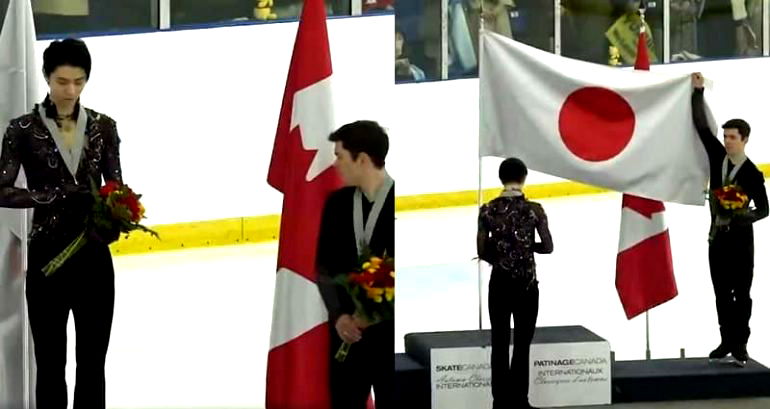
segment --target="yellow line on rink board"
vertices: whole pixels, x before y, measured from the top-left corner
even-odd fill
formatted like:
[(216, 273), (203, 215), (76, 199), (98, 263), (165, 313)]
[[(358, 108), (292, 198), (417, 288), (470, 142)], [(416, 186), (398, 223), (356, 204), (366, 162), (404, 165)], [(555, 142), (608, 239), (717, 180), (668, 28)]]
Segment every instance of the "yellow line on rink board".
[[(132, 233), (129, 238), (122, 238), (111, 246), (112, 254), (117, 255), (135, 254), (168, 250), (175, 250), (216, 246), (256, 243), (277, 240), (279, 232), (280, 215), (264, 215), (236, 218), (151, 226), (158, 232), (162, 239), (158, 240), (144, 233)], [(478, 190), (422, 194), (396, 197), (396, 212), (404, 212), (462, 206), (475, 206), (478, 201)], [(525, 194), (532, 199), (539, 199), (608, 193), (610, 190), (568, 181), (525, 186)], [(484, 203), (499, 194), (500, 189), (485, 189), (482, 193)], [(770, 177), (770, 164), (763, 164), (758, 166), (766, 178)]]

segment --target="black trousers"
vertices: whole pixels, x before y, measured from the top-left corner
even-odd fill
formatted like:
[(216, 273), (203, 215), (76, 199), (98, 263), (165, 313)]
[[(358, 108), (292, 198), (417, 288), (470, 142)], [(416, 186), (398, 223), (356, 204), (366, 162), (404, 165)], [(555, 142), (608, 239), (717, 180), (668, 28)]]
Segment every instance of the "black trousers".
[(752, 307), (750, 292), (753, 279), (754, 255), (753, 230), (731, 228), (730, 230), (717, 232), (709, 247), (709, 260), (711, 276), (715, 294), (718, 319), (722, 341), (726, 345), (732, 346), (747, 343), (750, 333), (749, 323)]
[(330, 376), (332, 405), (332, 409), (365, 409), (371, 389), (374, 388), (374, 397), (376, 409), (395, 409), (394, 402), (394, 373), (395, 369), (394, 336), (394, 321), (387, 321), (369, 327), (363, 331), (362, 339), (352, 345), (344, 362), (340, 363), (333, 358), (342, 343), (333, 326), (331, 326), (331, 371)]
[[(535, 329), (539, 304), (539, 292), (537, 281), (527, 288), (513, 281), (509, 273), (493, 270), (490, 281), (488, 302), (491, 325), (492, 349), (491, 357), (493, 409), (509, 408), (528, 403), (530, 347)], [(509, 352), (511, 333), (510, 319), (512, 315), (514, 321), (513, 354), (509, 363)]]
[(105, 377), (104, 368), (112, 324), (114, 301), (114, 271), (109, 249), (106, 245), (89, 242), (49, 277), (45, 277), (40, 269), (57, 254), (53, 246), (33, 241), (30, 245), (26, 293), (37, 368), (36, 402), (38, 409), (66, 409), (68, 400), (65, 373), (67, 349), (67, 325), (70, 309), (74, 316), (77, 340), (76, 344), (77, 376), (73, 403), (75, 409), (105, 409)]

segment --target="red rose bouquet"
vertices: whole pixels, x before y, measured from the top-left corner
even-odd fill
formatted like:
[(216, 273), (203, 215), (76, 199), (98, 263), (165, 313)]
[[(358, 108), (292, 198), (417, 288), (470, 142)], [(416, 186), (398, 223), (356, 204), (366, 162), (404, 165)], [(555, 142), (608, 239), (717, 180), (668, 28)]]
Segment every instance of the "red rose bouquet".
[(157, 233), (139, 223), (144, 217), (145, 209), (140, 201), (141, 195), (137, 194), (127, 185), (114, 181), (110, 181), (98, 190), (94, 184), (91, 190), (94, 198), (92, 210), (86, 221), (86, 229), (82, 232), (58, 255), (43, 268), (44, 275), (49, 276), (62, 266), (65, 262), (84, 246), (88, 240), (88, 234), (89, 230), (106, 231), (117, 231), (123, 233), (128, 233), (135, 230), (140, 230), (158, 237)]

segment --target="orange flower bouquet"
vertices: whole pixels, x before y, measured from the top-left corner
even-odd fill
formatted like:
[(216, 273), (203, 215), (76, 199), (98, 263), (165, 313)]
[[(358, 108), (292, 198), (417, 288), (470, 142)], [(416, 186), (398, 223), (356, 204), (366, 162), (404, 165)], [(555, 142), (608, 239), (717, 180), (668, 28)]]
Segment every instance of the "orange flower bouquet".
[(89, 230), (104, 231), (118, 231), (122, 233), (128, 233), (135, 230), (140, 230), (158, 237), (157, 233), (139, 223), (144, 217), (145, 210), (140, 201), (141, 195), (137, 194), (127, 185), (112, 180), (99, 189), (92, 185), (93, 203), (92, 211), (86, 221), (86, 228), (60, 253), (43, 268), (45, 275), (50, 276), (87, 243)]
[(739, 212), (748, 208), (749, 198), (738, 185), (732, 184), (714, 190), (712, 193), (714, 198), (719, 206), (719, 209), (731, 213)]
[(710, 241), (714, 239), (718, 230), (729, 227), (734, 217), (747, 212), (750, 199), (740, 186), (734, 184), (730, 184), (710, 191), (708, 192), (712, 210), (715, 215), (715, 219), (710, 229), (709, 236)]
[[(338, 276), (338, 282), (344, 286), (354, 302), (356, 309), (354, 315), (364, 320), (370, 325), (394, 319), (395, 281), (394, 259), (386, 254), (382, 257), (372, 256), (368, 249), (361, 258), (359, 270)], [(341, 362), (347, 357), (351, 344), (343, 343), (335, 355), (335, 359)]]

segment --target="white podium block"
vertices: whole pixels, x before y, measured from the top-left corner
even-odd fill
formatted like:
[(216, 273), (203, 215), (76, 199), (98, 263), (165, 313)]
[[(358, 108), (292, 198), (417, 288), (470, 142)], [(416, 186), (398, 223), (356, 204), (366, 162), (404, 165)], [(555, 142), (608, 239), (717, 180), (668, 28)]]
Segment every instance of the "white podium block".
[(611, 404), (611, 356), (609, 343), (605, 341), (591, 342), (540, 343), (531, 345), (530, 354), (530, 381), (529, 396), (531, 405), (538, 407), (551, 407)]
[(474, 347), (444, 348), (430, 349), (431, 371), (431, 409), (450, 409), (471, 408), (488, 409), (492, 407), (491, 390), (491, 368), (490, 363), (491, 347)]
[[(538, 327), (530, 351), (529, 401), (536, 407), (554, 407), (611, 404), (611, 366), (610, 347), (608, 342), (582, 327)], [(431, 380), (431, 400), (433, 409), (462, 409), (471, 408), (488, 409), (492, 407), (491, 383), (491, 347), (489, 343), (490, 331), (466, 331), (426, 334), (409, 334), (407, 344), (416, 360), (429, 361)]]

